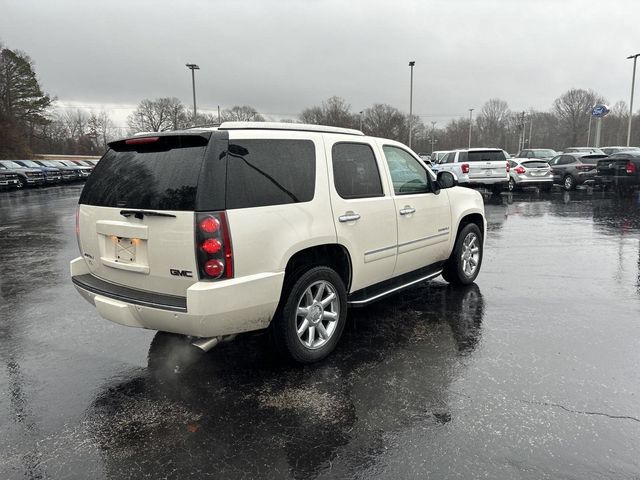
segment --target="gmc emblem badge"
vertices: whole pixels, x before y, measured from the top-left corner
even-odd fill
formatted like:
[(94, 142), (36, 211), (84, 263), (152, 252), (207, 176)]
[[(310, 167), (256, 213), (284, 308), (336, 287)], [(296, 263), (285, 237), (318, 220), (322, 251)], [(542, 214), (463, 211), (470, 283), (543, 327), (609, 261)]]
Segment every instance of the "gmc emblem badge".
[(192, 271), (175, 269), (170, 269), (170, 273), (172, 276), (176, 276), (192, 278), (193, 276)]

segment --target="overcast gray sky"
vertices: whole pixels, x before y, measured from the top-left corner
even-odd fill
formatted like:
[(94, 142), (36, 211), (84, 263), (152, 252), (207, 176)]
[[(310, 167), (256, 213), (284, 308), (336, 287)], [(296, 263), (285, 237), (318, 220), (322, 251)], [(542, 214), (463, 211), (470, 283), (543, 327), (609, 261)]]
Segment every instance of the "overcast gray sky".
[(632, 61), (624, 58), (640, 51), (640, 0), (432, 0), (428, 1), (238, 0), (205, 1), (123, 0), (0, 0), (0, 41), (7, 47), (24, 50), (32, 57), (44, 89), (67, 104), (104, 106), (121, 119), (126, 111), (113, 108), (133, 106), (142, 99), (173, 95), (191, 104), (191, 78), (185, 62), (199, 63), (196, 79), (199, 108), (208, 109), (247, 104), (276, 119), (293, 115), (333, 95), (344, 97), (356, 112), (375, 103), (388, 103), (408, 112), (409, 98), (409, 60), (415, 60), (414, 110), (425, 122), (466, 115), (468, 107), (480, 108), (485, 100), (496, 96), (507, 101), (512, 109), (548, 109), (555, 98), (571, 87), (593, 88), (611, 102), (629, 100)]

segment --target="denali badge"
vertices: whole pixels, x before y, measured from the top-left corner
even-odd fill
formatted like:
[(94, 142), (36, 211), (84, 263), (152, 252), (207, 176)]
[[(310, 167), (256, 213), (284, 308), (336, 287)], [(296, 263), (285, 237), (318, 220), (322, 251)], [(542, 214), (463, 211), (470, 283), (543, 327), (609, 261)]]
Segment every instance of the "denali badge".
[(193, 276), (192, 271), (175, 269), (170, 269), (170, 271), (171, 275), (176, 276), (187, 277), (192, 278)]

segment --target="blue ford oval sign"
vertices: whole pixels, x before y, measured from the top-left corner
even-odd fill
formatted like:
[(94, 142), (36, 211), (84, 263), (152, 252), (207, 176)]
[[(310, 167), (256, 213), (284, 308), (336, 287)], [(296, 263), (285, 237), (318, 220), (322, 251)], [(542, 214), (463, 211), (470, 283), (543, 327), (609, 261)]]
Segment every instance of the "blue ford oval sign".
[(600, 104), (602, 105), (597, 105), (593, 107), (591, 114), (593, 117), (597, 117), (598, 118), (603, 117), (609, 113), (610, 111), (609, 107), (606, 105)]

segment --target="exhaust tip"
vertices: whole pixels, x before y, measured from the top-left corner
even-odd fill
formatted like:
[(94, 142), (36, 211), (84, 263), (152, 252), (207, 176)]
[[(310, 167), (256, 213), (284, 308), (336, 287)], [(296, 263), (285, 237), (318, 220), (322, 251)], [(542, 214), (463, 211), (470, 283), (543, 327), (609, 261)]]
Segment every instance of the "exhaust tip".
[(201, 338), (192, 342), (192, 345), (200, 349), (204, 352), (208, 352), (215, 347), (220, 343), (219, 337), (212, 337), (208, 338)]

